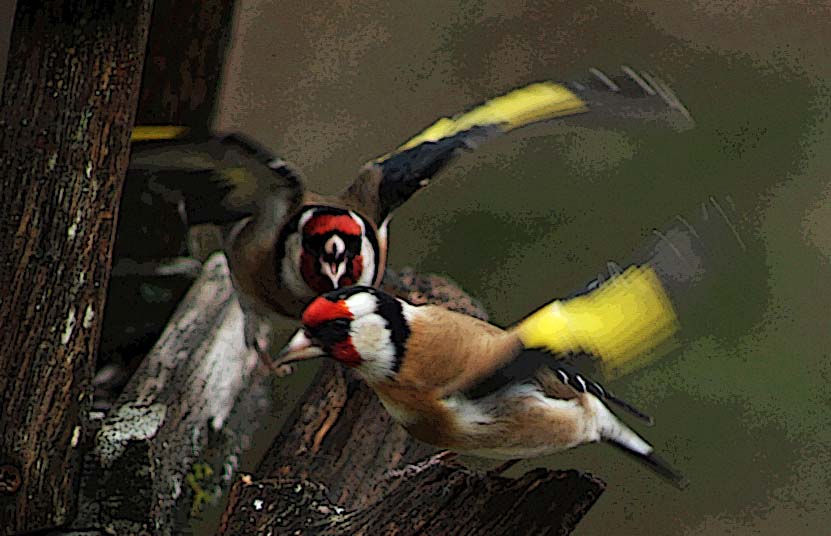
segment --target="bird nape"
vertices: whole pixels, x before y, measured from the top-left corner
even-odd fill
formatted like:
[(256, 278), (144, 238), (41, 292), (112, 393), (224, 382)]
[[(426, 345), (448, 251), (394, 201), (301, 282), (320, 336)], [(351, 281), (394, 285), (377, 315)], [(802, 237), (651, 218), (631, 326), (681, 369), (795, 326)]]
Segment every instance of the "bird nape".
[(350, 186), (335, 195), (323, 195), (307, 190), (301, 176), (292, 165), (243, 135), (215, 136), (206, 131), (175, 126), (136, 126), (129, 174), (146, 178), (153, 189), (182, 204), (187, 223), (215, 223), (225, 226), (225, 252), (245, 316), (245, 340), (267, 362), (270, 333), (277, 316), (298, 318), (306, 305), (318, 294), (353, 285), (380, 286), (386, 264), (389, 219), (392, 213), (461, 154), (495, 137), (533, 123), (584, 117), (581, 123), (602, 127), (612, 123), (662, 119), (672, 127), (692, 125), (687, 109), (662, 81), (624, 66), (619, 75), (607, 75), (593, 68), (586, 79), (569, 82), (538, 82), (509, 92), (455, 116), (442, 118), (391, 152), (365, 163)]

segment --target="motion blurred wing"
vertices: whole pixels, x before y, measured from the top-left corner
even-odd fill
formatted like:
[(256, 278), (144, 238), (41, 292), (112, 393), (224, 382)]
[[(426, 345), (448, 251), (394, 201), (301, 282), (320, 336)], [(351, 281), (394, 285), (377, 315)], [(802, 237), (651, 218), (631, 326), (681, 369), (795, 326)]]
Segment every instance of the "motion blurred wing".
[(187, 224), (214, 223), (230, 223), (249, 216), (256, 216), (260, 225), (275, 227), (302, 202), (303, 185), (299, 176), (290, 165), (255, 142), (238, 134), (233, 134), (222, 137), (196, 134), (183, 127), (149, 126), (135, 128), (132, 137), (133, 143), (129, 172), (133, 174), (149, 175), (151, 188), (184, 201)]
[(686, 127), (693, 125), (688, 112), (668, 87), (661, 81), (645, 73), (638, 73), (624, 66), (621, 75), (611, 77), (594, 68), (589, 79), (577, 82), (538, 82), (497, 97), (452, 118), (442, 118), (392, 152), (368, 163), (354, 183), (343, 195), (361, 205), (380, 222), (421, 188), (463, 151), (474, 149), (481, 143), (494, 137), (533, 123), (589, 113), (592, 124), (602, 124), (608, 120), (646, 120), (669, 119), (675, 126)]
[(532, 314), (514, 328), (525, 346), (529, 348), (544, 348), (556, 354), (590, 354), (600, 360), (607, 374), (616, 373), (629, 369), (658, 354), (655, 350), (671, 339), (694, 306), (718, 298), (712, 294), (713, 281), (744, 264), (747, 259), (745, 242), (739, 219), (729, 202), (712, 198), (701, 205), (700, 215), (690, 219), (679, 217), (662, 231), (654, 230), (652, 237), (636, 256), (636, 263), (624, 269), (610, 262), (608, 275), (600, 276), (582, 292), (568, 299), (554, 301)]

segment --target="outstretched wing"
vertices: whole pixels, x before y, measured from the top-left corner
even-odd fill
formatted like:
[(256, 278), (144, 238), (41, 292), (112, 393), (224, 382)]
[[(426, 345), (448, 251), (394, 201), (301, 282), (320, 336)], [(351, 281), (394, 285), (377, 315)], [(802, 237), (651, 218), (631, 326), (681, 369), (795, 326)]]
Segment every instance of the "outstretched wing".
[(193, 132), (183, 127), (151, 126), (134, 128), (132, 138), (133, 142), (129, 173), (149, 176), (150, 188), (172, 197), (175, 201), (183, 200), (187, 224), (212, 223), (230, 223), (249, 216), (256, 216), (258, 225), (275, 227), (300, 205), (303, 195), (303, 184), (298, 174), (290, 165), (255, 142), (239, 134), (233, 134), (221, 137)]
[(584, 290), (568, 299), (554, 301), (532, 314), (514, 328), (525, 347), (547, 349), (558, 354), (585, 353), (600, 359), (607, 373), (616, 373), (633, 367), (649, 357), (657, 357), (656, 349), (672, 338), (682, 321), (686, 321), (692, 306), (706, 301), (715, 302), (713, 284), (733, 270), (741, 270), (748, 260), (741, 222), (728, 200), (721, 202), (712, 198), (701, 204), (700, 216), (688, 219), (679, 216), (663, 231), (653, 230), (653, 236), (636, 256), (636, 263), (624, 269), (613, 263), (608, 264), (608, 273), (595, 280)]
[[(610, 262), (606, 273), (592, 281), (586, 288), (568, 298), (554, 301), (540, 308), (509, 330), (513, 338), (496, 351), (474, 353), (467, 359), (464, 371), (440, 390), (442, 396), (474, 388), (501, 376), (517, 381), (534, 373), (545, 361), (552, 367), (558, 366), (558, 358), (588, 356), (598, 359), (606, 375), (619, 375), (661, 355), (681, 325), (688, 326), (697, 313), (703, 312), (709, 331), (713, 330), (714, 304), (721, 304), (725, 278), (730, 279), (727, 290), (743, 298), (748, 294), (743, 286), (736, 289), (734, 271), (746, 272), (753, 258), (747, 254), (744, 224), (728, 202), (709, 198), (701, 207), (700, 216), (689, 219), (678, 217), (662, 231), (653, 231), (653, 236), (635, 256), (635, 263), (624, 269)], [(530, 354), (527, 350), (542, 350)]]
[(651, 120), (662, 118), (673, 120), (679, 127), (692, 125), (688, 112), (668, 87), (661, 81), (645, 73), (638, 73), (624, 66), (621, 75), (611, 77), (593, 68), (590, 79), (578, 82), (538, 82), (497, 97), (452, 118), (442, 118), (392, 152), (366, 164), (357, 179), (343, 194), (343, 198), (350, 198), (380, 222), (421, 188), (463, 151), (475, 149), (482, 142), (520, 127), (539, 122), (590, 112), (593, 120), (602, 123), (604, 119)]

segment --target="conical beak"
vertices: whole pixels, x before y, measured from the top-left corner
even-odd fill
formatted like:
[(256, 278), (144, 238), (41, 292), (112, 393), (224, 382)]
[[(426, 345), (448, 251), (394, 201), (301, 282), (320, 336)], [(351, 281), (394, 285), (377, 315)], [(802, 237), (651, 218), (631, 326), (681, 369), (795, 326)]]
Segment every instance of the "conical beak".
[(329, 278), (332, 283), (333, 290), (339, 288), (339, 281), (346, 271), (345, 261), (337, 262), (327, 262), (321, 257), (320, 261), (321, 263), (321, 270), (325, 276)]
[(313, 342), (307, 337), (302, 329), (299, 329), (279, 354), (273, 364), (274, 368), (298, 361), (306, 360), (321, 357), (326, 354), (323, 350), (313, 344)]

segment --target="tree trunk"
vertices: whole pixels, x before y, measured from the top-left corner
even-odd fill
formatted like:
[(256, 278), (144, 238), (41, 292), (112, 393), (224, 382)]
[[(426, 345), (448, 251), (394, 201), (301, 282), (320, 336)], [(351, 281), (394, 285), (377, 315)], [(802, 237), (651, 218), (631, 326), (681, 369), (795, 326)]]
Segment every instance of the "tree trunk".
[(32, 531), (64, 524), (71, 514), (79, 456), (76, 447), (84, 440), (91, 381), (109, 275), (118, 202), (128, 159), (129, 137), (135, 113), (152, 0), (138, 0), (127, 5), (97, 0), (45, 0), (19, 2), (15, 15), (0, 114), (0, 175), (5, 179), (0, 195), (3, 217), (0, 221), (0, 368), (0, 532), (7, 534)]

